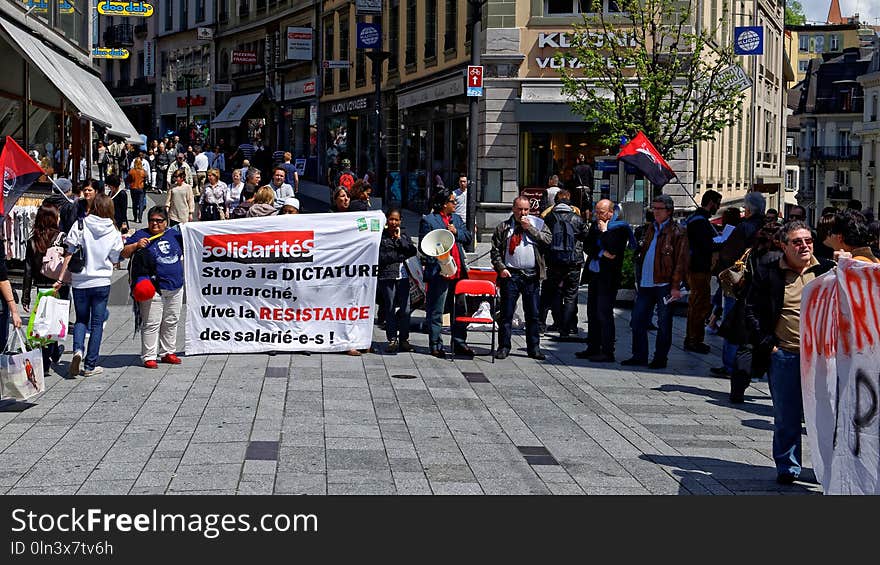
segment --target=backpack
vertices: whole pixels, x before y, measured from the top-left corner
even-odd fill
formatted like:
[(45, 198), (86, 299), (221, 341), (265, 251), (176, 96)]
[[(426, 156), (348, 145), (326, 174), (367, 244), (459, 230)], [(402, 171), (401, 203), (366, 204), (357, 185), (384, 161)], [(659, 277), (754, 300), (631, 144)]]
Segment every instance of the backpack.
[(355, 179), (352, 173), (348, 172), (343, 172), (340, 176), (338, 184), (345, 187), (349, 191), (355, 182)]
[(561, 265), (574, 265), (583, 261), (583, 254), (577, 249), (576, 240), (576, 232), (575, 227), (570, 217), (563, 219), (557, 215), (552, 225), (552, 237), (549, 250), (548, 258), (550, 264)]
[[(40, 270), (41, 275), (53, 280), (59, 280), (63, 265), (64, 253), (64, 247), (62, 243), (64, 234), (60, 232), (52, 246), (48, 247), (42, 259)], [(69, 270), (62, 281), (69, 284), (71, 278)]]

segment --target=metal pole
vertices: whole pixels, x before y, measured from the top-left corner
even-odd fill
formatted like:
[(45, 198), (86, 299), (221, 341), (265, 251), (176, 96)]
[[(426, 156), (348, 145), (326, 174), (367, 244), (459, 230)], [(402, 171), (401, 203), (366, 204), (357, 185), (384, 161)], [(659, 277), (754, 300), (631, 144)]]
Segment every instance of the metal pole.
[[(468, 128), (469, 132), (468, 173), (469, 187), (466, 193), (467, 197), (466, 227), (472, 236), (471, 243), (465, 248), (469, 252), (474, 252), (476, 240), (475, 230), (476, 226), (476, 190), (479, 185), (477, 181), (478, 171), (479, 127), (479, 97), (469, 97), (469, 117)], [(480, 65), (482, 8), (483, 0), (468, 0), (474, 11), (474, 18), (471, 42), (471, 65)]]
[[(384, 199), (384, 186), (380, 163), (381, 155), (381, 134), (382, 130), (381, 103), (381, 82), (383, 57), (377, 56), (373, 61), (374, 78), (375, 88), (375, 103), (376, 111), (374, 172), (376, 176), (375, 181), (375, 193), (378, 198)], [(383, 53), (377, 53), (378, 56)]]
[(187, 113), (186, 128), (189, 129), (191, 121), (191, 88), (192, 80), (189, 76), (185, 77), (186, 83), (186, 107)]

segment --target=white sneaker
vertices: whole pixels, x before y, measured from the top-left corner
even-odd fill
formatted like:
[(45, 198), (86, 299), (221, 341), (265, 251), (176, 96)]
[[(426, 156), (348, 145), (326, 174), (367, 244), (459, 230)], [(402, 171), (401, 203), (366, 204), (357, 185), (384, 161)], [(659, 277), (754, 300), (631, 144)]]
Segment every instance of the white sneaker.
[(103, 369), (101, 366), (97, 366), (92, 369), (83, 371), (83, 376), (88, 377), (94, 376), (103, 373)]
[(75, 351), (70, 364), (69, 369), (69, 377), (77, 377), (80, 373), (81, 364), (83, 355), (81, 351)]

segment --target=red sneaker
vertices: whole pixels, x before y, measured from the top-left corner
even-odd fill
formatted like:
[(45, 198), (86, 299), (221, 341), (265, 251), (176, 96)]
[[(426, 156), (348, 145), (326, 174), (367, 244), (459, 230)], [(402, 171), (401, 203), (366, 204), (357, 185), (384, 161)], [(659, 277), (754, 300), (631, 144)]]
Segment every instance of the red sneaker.
[(144, 367), (150, 369), (156, 369), (158, 368), (158, 364), (156, 360), (149, 360), (144, 362)]
[(161, 360), (163, 363), (176, 364), (181, 364), (181, 359), (173, 353), (164, 355)]

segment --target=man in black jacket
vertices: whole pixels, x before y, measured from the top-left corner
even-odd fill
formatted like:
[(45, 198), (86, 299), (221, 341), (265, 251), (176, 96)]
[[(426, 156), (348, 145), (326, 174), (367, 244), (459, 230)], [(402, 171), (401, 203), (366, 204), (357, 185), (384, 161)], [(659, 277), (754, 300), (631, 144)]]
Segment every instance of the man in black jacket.
[(686, 335), (684, 343), (685, 350), (703, 354), (709, 353), (710, 347), (704, 343), (706, 319), (711, 310), (711, 274), (712, 254), (720, 247), (712, 239), (718, 235), (709, 219), (716, 214), (721, 205), (722, 195), (714, 190), (708, 190), (702, 195), (701, 206), (685, 221), (690, 251), (688, 278), (688, 285), (690, 289)]
[(746, 323), (753, 336), (756, 347), (771, 352), (770, 368), (768, 372), (774, 414), (773, 455), (777, 471), (777, 482), (790, 485), (801, 474), (801, 420), (803, 412), (800, 365), (800, 336), (799, 332), (801, 297), (804, 286), (834, 267), (833, 262), (816, 258), (813, 254), (812, 232), (804, 222), (795, 221), (786, 224), (782, 231), (783, 253), (768, 253), (758, 262), (746, 298), (745, 311)]
[(604, 198), (595, 205), (595, 220), (591, 225), (588, 232), (585, 249), (590, 261), (588, 267), (590, 274), (588, 301), (588, 321), (589, 325), (588, 344), (586, 349), (575, 354), (579, 358), (586, 358), (594, 362), (615, 362), (615, 329), (613, 307), (621, 281), (624, 256), (627, 246), (636, 241), (628, 223), (617, 219), (613, 201)]
[[(80, 186), (74, 186), (69, 179), (62, 177), (55, 180), (56, 190), (50, 195), (43, 201), (55, 205), (59, 210), (60, 222), (59, 229), (61, 232), (68, 233), (75, 222), (79, 211), (79, 202), (82, 190)], [(60, 188), (64, 193), (59, 192)]]

